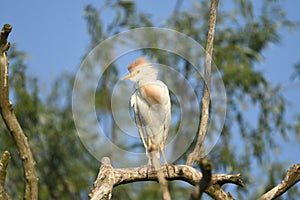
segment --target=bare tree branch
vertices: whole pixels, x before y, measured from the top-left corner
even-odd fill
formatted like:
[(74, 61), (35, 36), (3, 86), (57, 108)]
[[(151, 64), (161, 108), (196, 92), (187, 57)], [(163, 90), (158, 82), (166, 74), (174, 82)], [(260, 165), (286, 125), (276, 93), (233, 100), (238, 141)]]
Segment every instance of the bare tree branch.
[(199, 160), (198, 165), (199, 165), (201, 170), (203, 174), (203, 178), (201, 179), (199, 183), (196, 187), (194, 191), (191, 195), (191, 198), (189, 199), (194, 200), (201, 199), (202, 195), (205, 191), (210, 185), (210, 183), (212, 175), (212, 164), (206, 157), (204, 158)]
[(35, 168), (36, 163), (33, 158), (27, 138), (24, 133), (16, 117), (14, 112), (13, 107), (9, 99), (8, 69), (8, 64), (7, 51), (11, 45), (7, 40), (8, 36), (12, 29), (12, 26), (6, 23), (1, 30), (0, 41), (0, 109), (2, 117), (7, 127), (14, 139), (20, 156), (23, 164), (25, 181), (26, 184), (25, 189), (25, 194), (24, 199), (29, 200), (36, 200), (38, 196), (38, 179), (36, 175)]
[(206, 193), (215, 200), (234, 200), (234, 199), (231, 195), (230, 193), (227, 193), (223, 190), (222, 190), (218, 184), (216, 184), (211, 186), (206, 189)]
[(204, 79), (205, 83), (204, 91), (202, 101), (201, 119), (200, 124), (198, 135), (197, 142), (193, 151), (188, 156), (186, 164), (189, 166), (193, 166), (195, 161), (198, 159), (199, 161), (199, 165), (205, 177), (200, 181), (199, 186), (196, 186), (196, 190), (191, 194), (190, 199), (200, 199), (203, 193), (209, 185), (211, 178), (211, 174), (212, 166), (206, 157), (204, 146), (204, 142), (207, 131), (208, 121), (209, 117), (210, 95), (211, 68), (212, 57), (213, 51), (214, 33), (216, 24), (216, 17), (218, 4), (218, 0), (212, 0), (211, 3), (210, 13), (209, 26), (206, 46), (205, 69)]
[[(93, 200), (102, 200), (109, 199), (112, 194), (112, 189), (118, 185), (141, 181), (158, 181), (157, 171), (153, 169), (149, 169), (148, 165), (134, 168), (114, 168), (111, 166), (109, 158), (106, 157), (102, 159), (102, 166), (100, 167), (100, 171), (89, 196)], [(186, 165), (163, 165), (159, 170), (163, 172), (165, 179), (170, 181), (175, 180), (181, 180), (186, 182), (194, 186), (198, 185), (200, 181), (203, 177), (202, 173), (191, 167)], [(210, 196), (210, 192), (214, 191), (215, 185), (219, 187), (226, 183), (230, 183), (238, 185), (243, 187), (243, 183), (239, 174), (237, 175), (213, 174), (211, 180), (210, 184), (212, 189), (206, 191)], [(103, 159), (107, 160), (104, 165)]]
[(111, 199), (112, 195), (112, 190), (115, 183), (114, 169), (113, 168), (111, 165), (110, 159), (108, 157), (104, 157), (101, 161), (102, 165), (101, 165), (99, 173), (96, 180), (93, 185), (94, 185), (94, 189), (92, 189), (90, 195), (89, 193), (89, 198), (92, 200), (99, 200), (97, 199), (106, 200)]
[(7, 151), (5, 151), (2, 155), (0, 159), (0, 199), (7, 200), (11, 200), (11, 198), (8, 193), (5, 187), (6, 171), (8, 164), (11, 158), (10, 153)]
[(211, 3), (210, 17), (210, 21), (208, 33), (206, 46), (205, 69), (205, 73), (204, 77), (205, 83), (204, 91), (202, 101), (202, 105), (201, 118), (199, 131), (196, 145), (192, 153), (189, 154), (186, 164), (192, 167), (194, 163), (198, 157), (202, 158), (205, 157), (204, 143), (205, 135), (206, 137), (209, 116), (210, 94), (211, 64), (212, 60), (213, 48), (214, 36), (216, 21), (217, 8), (218, 4), (218, 0), (212, 0)]
[(298, 182), (300, 181), (300, 164), (296, 164), (292, 166), (291, 166), (287, 172), (287, 173), (283, 181), (272, 189), (260, 197), (259, 200), (267, 200), (274, 199), (282, 195), (283, 194), (290, 188)]

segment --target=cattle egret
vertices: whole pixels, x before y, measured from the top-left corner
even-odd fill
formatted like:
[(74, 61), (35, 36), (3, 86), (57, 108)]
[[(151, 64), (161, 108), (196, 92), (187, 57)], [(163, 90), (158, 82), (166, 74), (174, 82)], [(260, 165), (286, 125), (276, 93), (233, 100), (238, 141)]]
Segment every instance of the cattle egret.
[(154, 153), (158, 160), (160, 159), (160, 152), (161, 152), (165, 165), (167, 162), (164, 150), (171, 120), (171, 106), (169, 92), (168, 88), (161, 80), (157, 80), (158, 70), (151, 65), (145, 58), (139, 58), (133, 62), (128, 65), (128, 69), (130, 74), (122, 78), (122, 80), (130, 80), (135, 83), (135, 91), (131, 97), (130, 104), (133, 109), (135, 117), (135, 121), (138, 129), (139, 134), (144, 145), (146, 149), (146, 154), (148, 158), (148, 164), (151, 165), (151, 152), (155, 152)]

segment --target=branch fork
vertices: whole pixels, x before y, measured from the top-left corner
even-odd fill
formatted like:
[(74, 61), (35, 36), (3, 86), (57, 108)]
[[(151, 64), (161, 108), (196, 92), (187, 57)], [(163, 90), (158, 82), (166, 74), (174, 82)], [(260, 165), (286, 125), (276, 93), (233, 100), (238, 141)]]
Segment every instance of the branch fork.
[[(109, 200), (112, 196), (112, 192), (113, 188), (118, 186), (124, 184), (141, 181), (154, 181), (158, 182), (158, 174), (156, 170), (148, 167), (148, 165), (132, 168), (113, 168), (108, 157), (104, 157), (101, 161), (102, 165), (101, 165), (99, 173), (90, 194), (89, 193), (89, 198), (93, 200)], [(198, 171), (194, 168), (186, 165), (164, 165), (159, 169), (163, 174), (165, 179), (169, 181), (177, 180), (181, 180), (186, 182), (194, 186), (198, 185), (203, 177), (202, 173)], [(214, 186), (218, 185), (220, 187), (226, 183), (232, 183), (243, 187), (243, 183), (239, 174), (235, 175), (219, 174), (213, 174), (211, 178), (210, 186)], [(209, 189), (206, 191), (209, 195), (210, 193)]]

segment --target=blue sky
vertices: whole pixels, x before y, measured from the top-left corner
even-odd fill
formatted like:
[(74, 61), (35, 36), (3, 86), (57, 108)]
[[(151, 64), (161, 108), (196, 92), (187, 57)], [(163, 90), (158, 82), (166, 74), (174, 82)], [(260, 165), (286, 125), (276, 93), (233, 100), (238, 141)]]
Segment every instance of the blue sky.
[[(29, 67), (28, 72), (33, 75), (38, 77), (45, 87), (56, 77), (63, 71), (76, 71), (80, 64), (83, 55), (86, 51), (88, 45), (89, 39), (86, 28), (86, 24), (83, 18), (83, 7), (89, 3), (97, 4), (95, 1), (85, 1), (75, 2), (70, 0), (62, 1), (55, 0), (50, 2), (45, 0), (37, 1), (18, 1), (12, 0), (2, 3), (4, 9), (1, 11), (1, 24), (8, 23), (13, 25), (13, 31), (9, 38), (11, 42), (16, 43), (19, 49), (24, 51), (30, 56), (27, 62)], [(281, 44), (271, 45), (263, 54), (265, 59), (264, 63), (259, 65), (266, 74), (271, 82), (277, 82), (288, 81), (290, 75), (292, 70), (291, 66), (299, 60), (299, 55), (298, 44), (300, 44), (299, 29), (292, 34), (287, 30), (281, 31), (282, 39)], [(140, 0), (138, 6), (142, 9), (152, 14), (155, 19), (163, 19), (174, 11), (175, 2), (170, 0), (155, 3), (152, 1)], [(296, 9), (300, 6), (300, 2), (296, 1), (287, 1), (286, 8), (288, 17), (293, 20), (300, 20), (300, 14)], [(184, 1), (184, 5), (190, 6), (188, 1)], [(225, 7), (226, 3), (222, 3), (219, 8)], [(105, 15), (109, 18), (109, 13)]]
[[(16, 43), (19, 50), (25, 51), (29, 56), (26, 62), (28, 65), (28, 73), (33, 76), (38, 77), (40, 85), (41, 91), (45, 93), (49, 92), (51, 86), (51, 82), (64, 71), (72, 72), (76, 72), (89, 43), (89, 38), (87, 32), (86, 24), (83, 18), (83, 14), (84, 6), (90, 3), (97, 5), (96, 1), (80, 1), (68, 0), (62, 1), (58, 0), (48, 1), (44, 0), (36, 1), (22, 1), (10, 0), (1, 2), (0, 25), (8, 23), (14, 27), (9, 39), (12, 43)], [(271, 44), (263, 53), (264, 61), (255, 67), (264, 73), (268, 80), (274, 84), (282, 84), (288, 87), (282, 91), (284, 95), (289, 101), (287, 118), (293, 121), (295, 113), (300, 113), (299, 98), (300, 100), (300, 82), (291, 83), (290, 76), (293, 70), (292, 66), (300, 60), (300, 28), (291, 33), (287, 29), (280, 32), (282, 39), (280, 43), (275, 45)], [(154, 1), (138, 0), (138, 7), (152, 14), (155, 19), (163, 19), (172, 13), (175, 5), (175, 1), (169, 0), (156, 2)], [(287, 163), (287, 167), (292, 164), (299, 162), (298, 156), (296, 152), (300, 152), (299, 140), (292, 140), (283, 150), (278, 158), (283, 157)], [(290, 0), (285, 2), (285, 9), (290, 20), (300, 20), (300, 1), (294, 1)], [(191, 1), (184, 1), (183, 6), (187, 6)], [(222, 1), (221, 8), (226, 6), (226, 1)], [(104, 15), (109, 17), (109, 12)]]

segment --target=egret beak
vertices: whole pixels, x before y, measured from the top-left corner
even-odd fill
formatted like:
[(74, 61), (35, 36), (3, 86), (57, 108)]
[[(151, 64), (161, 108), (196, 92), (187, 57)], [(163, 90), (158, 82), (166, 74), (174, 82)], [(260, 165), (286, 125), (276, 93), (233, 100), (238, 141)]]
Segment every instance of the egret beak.
[(131, 78), (137, 74), (133, 72), (131, 72), (131, 73), (121, 78), (123, 79), (120, 80), (127, 80)]
[(131, 74), (129, 74), (121, 78), (121, 80), (126, 80), (130, 79), (133, 75)]

